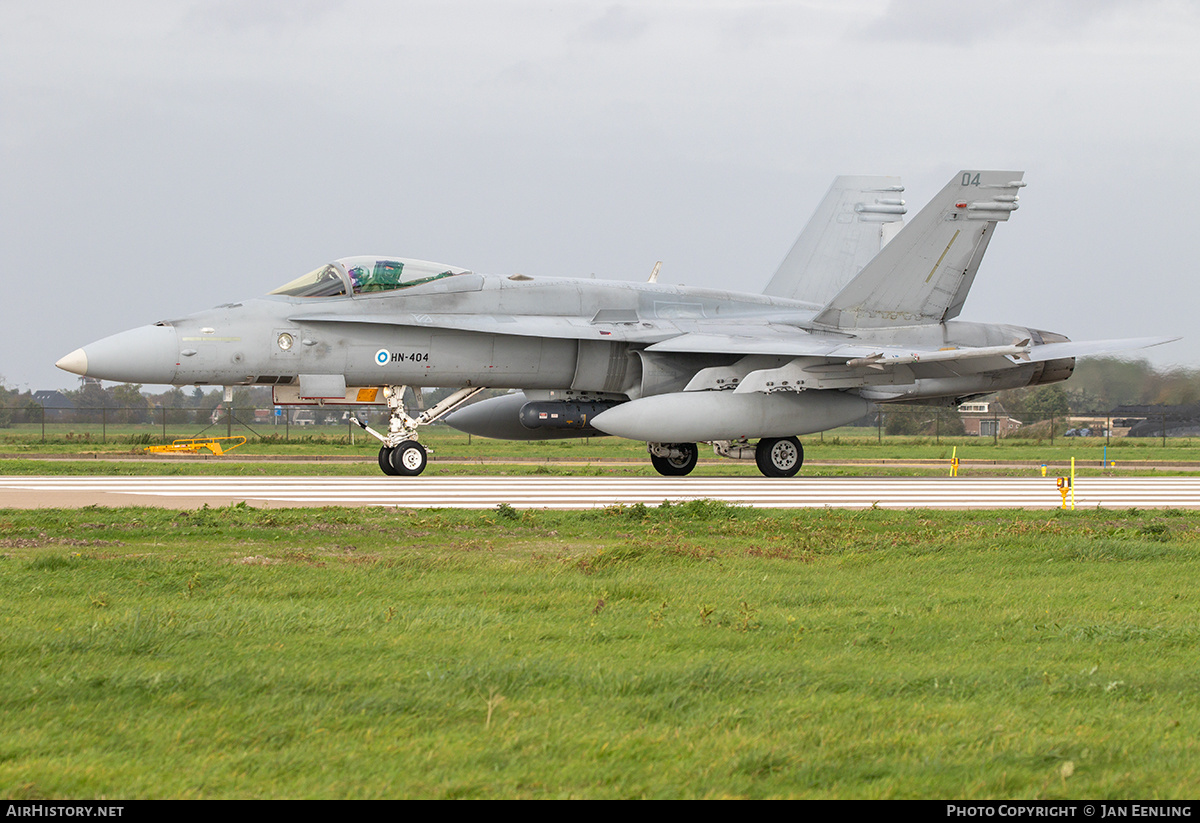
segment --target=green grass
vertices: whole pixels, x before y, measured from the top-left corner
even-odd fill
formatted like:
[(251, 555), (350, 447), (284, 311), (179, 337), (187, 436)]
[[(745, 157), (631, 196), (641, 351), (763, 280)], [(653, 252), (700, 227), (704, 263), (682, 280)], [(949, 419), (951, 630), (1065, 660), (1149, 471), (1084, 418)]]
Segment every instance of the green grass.
[[(843, 428), (802, 438), (808, 460), (949, 460), (956, 447), (961, 458), (978, 462), (1009, 461), (1069, 461), (1071, 457), (1098, 462), (1104, 457), (1106, 446), (1108, 459), (1117, 461), (1200, 462), (1200, 438), (1168, 438), (1165, 443), (1157, 438), (1056, 438), (1052, 444), (1048, 439), (1006, 438), (955, 437), (877, 436), (874, 429)], [(437, 459), (497, 460), (646, 461), (645, 444), (613, 437), (525, 442), (472, 437), (441, 424), (422, 429), (420, 437)], [(140, 454), (145, 446), (164, 442), (161, 429), (151, 425), (110, 425), (103, 436), (96, 425), (64, 424), (48, 431), (44, 441), (36, 424), (24, 424), (0, 431), (0, 454)], [(292, 427), (287, 440), (282, 429), (256, 425), (255, 429), (235, 428), (233, 434), (247, 436), (249, 442), (235, 451), (234, 455), (268, 455), (296, 457), (323, 455), (374, 457), (380, 445), (374, 438), (355, 428), (352, 443), (344, 426)], [(167, 439), (226, 435), (225, 425), (168, 429)]]
[(0, 511), (0, 643), (5, 671), (0, 697), (0, 790), (6, 797), (703, 797), (1190, 798), (1200, 793), (1200, 515), (1175, 511), (1075, 512), (765, 511), (701, 501), (674, 506), (614, 508), (593, 512), (306, 509)]
[[(42, 459), (0, 459), (0, 476), (381, 476), (375, 459), (371, 457), (354, 462), (243, 462), (221, 459), (196, 462), (175, 460), (145, 461)], [(660, 477), (648, 462), (594, 463), (512, 463), (496, 460), (464, 463), (431, 462), (424, 476), (547, 476), (580, 477)], [(799, 477), (877, 477), (948, 476), (949, 466), (948, 462), (924, 466), (864, 464), (860, 465), (805, 465)], [(1131, 463), (1122, 464), (1116, 469), (1101, 469), (1096, 463), (1090, 466), (1080, 463), (1075, 474), (1080, 477), (1117, 476), (1189, 476), (1200, 473), (1200, 467), (1159, 469), (1139, 467)], [(962, 477), (1040, 477), (1040, 467), (1032, 465), (1016, 466), (964, 462), (958, 474)], [(752, 462), (714, 461), (700, 462), (691, 476), (762, 476)], [(1048, 468), (1048, 477), (1068, 474), (1068, 468), (1060, 464)]]
[[(804, 438), (807, 476), (889, 475), (947, 475), (952, 454), (960, 457), (962, 476), (1027, 476), (1040, 473), (1040, 464), (1047, 463), (1057, 475), (1076, 457), (1080, 475), (1185, 473), (1200, 470), (1200, 444), (1187, 439), (1169, 439), (1165, 447), (1155, 439), (1113, 439), (1106, 452), (1104, 439), (1058, 438), (1054, 443), (1008, 438), (994, 445), (988, 438), (943, 438), (941, 443), (922, 437), (884, 437), (881, 442), (857, 429), (840, 429)], [(337, 427), (318, 427), (292, 440), (252, 440), (227, 456), (192, 460), (175, 456), (148, 457), (142, 451), (149, 434), (114, 435), (107, 445), (75, 437), (52, 439), (44, 443), (27, 433), (9, 430), (0, 437), (0, 474), (162, 475), (254, 475), (277, 474), (377, 475), (378, 441), (359, 432), (351, 445)], [(608, 437), (528, 442), (475, 438), (440, 425), (422, 431), (422, 441), (430, 450), (429, 474), (450, 474), (654, 476), (643, 443)], [(753, 462), (717, 459), (703, 446), (696, 475), (758, 475)], [(894, 465), (857, 467), (856, 462), (891, 464), (925, 460), (928, 465)], [(129, 457), (147, 457), (139, 462), (107, 459)], [(1117, 468), (1100, 469), (1105, 457)], [(253, 458), (281, 460), (268, 466)]]

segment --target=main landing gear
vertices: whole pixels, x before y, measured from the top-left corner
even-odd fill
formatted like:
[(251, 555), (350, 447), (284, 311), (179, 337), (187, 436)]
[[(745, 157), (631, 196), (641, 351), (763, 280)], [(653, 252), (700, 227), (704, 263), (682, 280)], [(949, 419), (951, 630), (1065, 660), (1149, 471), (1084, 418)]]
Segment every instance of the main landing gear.
[[(762, 438), (754, 447), (744, 440), (713, 442), (714, 450), (718, 455), (734, 459), (747, 459), (753, 457), (761, 473), (768, 477), (794, 477), (802, 467), (804, 456), (803, 447), (796, 437), (780, 438)], [(662, 475), (675, 477), (688, 475), (694, 468), (698, 459), (698, 449), (696, 443), (647, 443), (652, 466)]]
[(661, 474), (665, 476), (685, 476), (693, 470), (698, 460), (698, 446), (694, 443), (674, 443), (670, 444), (654, 443), (647, 443), (648, 449), (653, 467)]
[(803, 447), (795, 436), (784, 438), (764, 438), (759, 441), (755, 449), (755, 459), (760, 472), (766, 477), (791, 477), (796, 475), (803, 463)]
[(406, 386), (385, 386), (384, 393), (390, 412), (388, 435), (382, 435), (356, 418), (352, 418), (361, 428), (382, 442), (378, 457), (378, 463), (383, 474), (391, 476), (417, 476), (423, 472), (428, 462), (427, 450), (417, 441), (418, 428), (436, 421), (482, 391), (486, 387), (467, 387), (457, 391), (414, 418), (409, 415), (404, 408), (403, 399)]

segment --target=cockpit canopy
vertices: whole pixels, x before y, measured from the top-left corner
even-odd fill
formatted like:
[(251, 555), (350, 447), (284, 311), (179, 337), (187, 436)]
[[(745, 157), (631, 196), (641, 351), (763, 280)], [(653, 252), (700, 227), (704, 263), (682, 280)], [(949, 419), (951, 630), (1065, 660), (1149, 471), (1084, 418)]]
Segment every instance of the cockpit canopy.
[(297, 297), (332, 297), (350, 294), (359, 295), (402, 289), (469, 272), (462, 268), (426, 261), (403, 258), (383, 258), (371, 256), (357, 256), (337, 260), (300, 277), (269, 293)]

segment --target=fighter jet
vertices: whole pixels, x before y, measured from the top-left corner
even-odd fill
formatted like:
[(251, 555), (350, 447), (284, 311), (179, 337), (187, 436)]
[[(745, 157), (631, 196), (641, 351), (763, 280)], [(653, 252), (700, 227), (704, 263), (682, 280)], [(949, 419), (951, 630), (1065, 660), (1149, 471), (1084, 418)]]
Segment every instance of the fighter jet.
[[(382, 442), (377, 463), (388, 476), (418, 476), (428, 464), (419, 430), (440, 419), (461, 430), (489, 437), (534, 440), (607, 434), (646, 442), (652, 465), (665, 476), (691, 473), (703, 442), (724, 458), (755, 460), (763, 475), (791, 478), (805, 457), (799, 436), (842, 426), (866, 415), (872, 403), (957, 403), (999, 390), (1056, 383), (1071, 376), (1078, 356), (1152, 346), (1174, 339), (1159, 337), (1074, 343), (1062, 334), (1020, 326), (957, 321), (995, 228), (1017, 209), (1022, 172), (963, 170), (906, 225), (903, 189), (895, 177), (840, 177), (762, 294), (659, 284), (657, 266), (647, 283), (479, 274), (463, 268), (401, 257), (361, 256), (338, 259), (259, 297), (116, 334), (71, 352), (56, 364), (71, 373), (115, 381), (183, 385), (272, 385), (277, 403), (385, 404), (391, 412), (386, 434), (359, 423)], [(452, 394), (425, 411), (410, 410), (403, 399), (408, 386), (452, 388)], [(468, 405), (468, 401), (488, 388), (511, 391)]]

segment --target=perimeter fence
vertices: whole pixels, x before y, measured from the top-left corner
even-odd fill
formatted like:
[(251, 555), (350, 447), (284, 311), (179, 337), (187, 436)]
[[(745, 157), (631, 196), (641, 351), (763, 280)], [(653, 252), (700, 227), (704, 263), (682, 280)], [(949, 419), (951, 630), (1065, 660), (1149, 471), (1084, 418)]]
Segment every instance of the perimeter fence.
[[(0, 443), (113, 444), (148, 445), (168, 443), (176, 439), (238, 435), (265, 442), (319, 441), (353, 443), (364, 434), (352, 421), (353, 415), (374, 427), (386, 429), (388, 414), (384, 408), (308, 407), (222, 407), (215, 409), (109, 407), (45, 408), (31, 403), (20, 406), (0, 406)], [(1022, 445), (1036, 444), (1094, 446), (1117, 443), (1160, 448), (1200, 445), (1200, 422), (1166, 411), (1124, 417), (1106, 413), (1054, 415), (1006, 414), (960, 414), (950, 407), (882, 407), (851, 425), (807, 437), (862, 445), (896, 443)]]
[(330, 407), (248, 408), (237, 407), (206, 409), (108, 407), (48, 408), (28, 404), (20, 407), (0, 406), (0, 442), (78, 443), (149, 445), (168, 443), (180, 439), (238, 435), (269, 442), (319, 439), (334, 442), (353, 442), (362, 433), (351, 418), (352, 414), (371, 425), (387, 423), (387, 410), (351, 410)]

